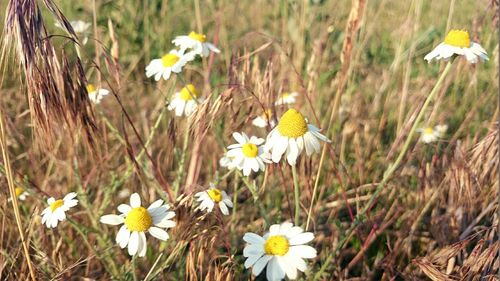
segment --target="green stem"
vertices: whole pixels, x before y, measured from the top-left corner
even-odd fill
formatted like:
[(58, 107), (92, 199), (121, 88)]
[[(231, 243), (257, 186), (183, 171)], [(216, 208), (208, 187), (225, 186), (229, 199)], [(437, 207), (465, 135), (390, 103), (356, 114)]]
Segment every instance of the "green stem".
[(363, 218), (375, 199), (381, 191), (392, 175), (396, 170), (409, 149), (413, 137), (419, 124), (422, 119), (427, 108), (440, 88), (446, 76), (450, 70), (452, 65), (452, 61), (449, 61), (431, 92), (426, 99), (415, 120), (408, 134), (404, 144), (398, 156), (392, 165), (390, 165), (384, 174), (383, 178), (377, 186), (376, 189), (363, 209), (357, 214), (355, 219), (351, 226), (344, 235), (344, 236), (339, 242), (335, 250), (330, 253), (321, 268), (314, 276), (314, 280), (318, 280), (336, 254), (337, 252), (341, 250), (347, 241), (347, 239), (356, 228), (356, 227), (362, 223)]
[[(245, 184), (252, 195), (254, 203), (256, 204), (259, 210), (261, 215), (264, 219), (266, 224), (264, 227), (266, 227), (266, 225), (270, 225), (268, 216), (266, 211), (260, 200), (259, 202), (259, 197), (256, 185), (253, 184), (248, 181), (246, 177), (242, 177), (242, 179)], [(237, 175), (238, 173), (241, 177), (241, 171), (238, 171)]]
[(186, 157), (189, 140), (190, 131), (191, 123), (189, 118), (188, 118), (185, 131), (184, 133), (183, 146), (180, 159), (176, 178), (173, 185), (174, 187), (174, 195), (176, 198), (180, 187), (180, 184), (184, 176), (184, 165)]
[(295, 165), (292, 165), (292, 173), (294, 186), (294, 190), (295, 210), (295, 215), (294, 222), (295, 226), (299, 226), (299, 222), (300, 204), (300, 200), (298, 176), (297, 174), (296, 167)]

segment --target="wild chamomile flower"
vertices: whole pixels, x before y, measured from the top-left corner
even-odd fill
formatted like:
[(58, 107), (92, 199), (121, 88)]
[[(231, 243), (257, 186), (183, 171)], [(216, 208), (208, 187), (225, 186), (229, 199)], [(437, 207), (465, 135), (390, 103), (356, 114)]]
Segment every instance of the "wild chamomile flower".
[(189, 35), (178, 36), (171, 42), (180, 48), (181, 52), (185, 51), (190, 48), (192, 53), (204, 57), (208, 57), (210, 51), (216, 53), (220, 53), (220, 50), (213, 45), (212, 43), (206, 42), (206, 35), (198, 33), (193, 31), (189, 33)]
[(276, 106), (281, 105), (293, 104), (296, 102), (296, 98), (300, 95), (296, 92), (290, 92), (292, 93), (287, 92), (284, 92), (279, 96), (277, 101), (275, 103)]
[(232, 208), (233, 204), (230, 198), (225, 191), (216, 188), (214, 184), (210, 182), (210, 187), (208, 190), (196, 193), (195, 196), (200, 204), (198, 208), (203, 211), (203, 210), (207, 210), (207, 213), (211, 213), (214, 207), (217, 203), (223, 215), (229, 215), (229, 211), (228, 207)]
[(294, 109), (290, 109), (283, 114), (276, 127), (268, 134), (264, 148), (265, 151), (271, 151), (272, 156), (271, 158), (273, 162), (278, 163), (286, 152), (286, 158), (289, 165), (295, 165), (298, 157), (301, 154), (305, 146), (306, 153), (309, 157), (314, 152), (318, 152), (320, 148), (319, 140), (326, 142), (330, 142), (329, 139), (320, 133), (320, 129), (312, 125), (307, 123), (307, 121), (301, 113)]
[[(24, 201), (29, 194), (24, 188), (20, 187), (16, 187), (15, 190), (15, 195), (20, 201)], [(13, 198), (9, 198), (8, 201), (11, 201), (12, 199)]]
[(185, 65), (190, 61), (194, 59), (194, 54), (186, 54), (182, 51), (173, 50), (158, 59), (153, 59), (146, 68), (146, 75), (149, 79), (149, 77), (154, 76), (155, 81), (159, 81), (162, 76), (164, 80), (168, 80), (170, 77), (172, 72), (175, 73), (180, 73)]
[(441, 138), (443, 137), (447, 130), (447, 125), (438, 125), (433, 128), (434, 127), (430, 127), (420, 128), (416, 131), (421, 133), (420, 141), (421, 141), (428, 144), (429, 143), (435, 142)]
[(96, 89), (94, 85), (92, 84), (88, 84), (86, 88), (87, 90), (90, 101), (96, 104), (99, 104), (103, 98), (109, 94), (109, 90), (104, 89), (100, 88)]
[(270, 109), (266, 109), (262, 114), (254, 119), (253, 119), (252, 123), (253, 125), (258, 127), (263, 128), (267, 127), (269, 122), (270, 127), (274, 127), (275, 126), (275, 122), (272, 115), (272, 110)]
[(114, 225), (123, 224), (116, 236), (116, 241), (122, 249), (128, 246), (128, 253), (131, 257), (137, 254), (140, 258), (146, 255), (147, 245), (145, 233), (148, 232), (154, 237), (165, 242), (169, 237), (168, 233), (161, 228), (172, 228), (177, 224), (170, 219), (174, 217), (176, 213), (169, 211), (169, 205), (164, 203), (161, 199), (154, 202), (147, 208), (141, 206), (141, 201), (140, 197), (137, 193), (133, 193), (130, 197), (130, 205), (124, 204), (120, 204), (117, 209), (122, 214), (118, 215), (105, 215), (100, 218), (100, 222), (105, 224)]
[(479, 43), (471, 42), (470, 37), (468, 32), (464, 30), (451, 30), (445, 38), (444, 42), (440, 44), (424, 57), (426, 61), (430, 62), (434, 59), (439, 60), (449, 60), (454, 54), (459, 55), (465, 56), (469, 63), (473, 63), (474, 64), (478, 62), (478, 58), (484, 61), (489, 60), (486, 52)]
[(303, 229), (290, 223), (286, 223), (271, 225), (268, 233), (262, 237), (254, 233), (246, 233), (242, 239), (249, 244), (244, 248), (243, 255), (247, 258), (244, 264), (245, 268), (253, 267), (252, 270), (253, 275), (258, 276), (267, 264), (266, 276), (268, 281), (278, 281), (285, 278), (285, 274), (291, 280), (297, 279), (297, 270), (304, 272), (308, 267), (303, 259), (311, 259), (317, 256), (316, 250), (310, 246), (304, 245), (314, 239), (314, 234), (310, 232), (303, 232)]
[(198, 90), (197, 90), (193, 84), (189, 84), (182, 88), (180, 92), (175, 93), (173, 98), (168, 105), (168, 109), (171, 111), (175, 110), (175, 115), (179, 117), (185, 115), (183, 116), (189, 117), (195, 110), (198, 104), (199, 103), (203, 102), (203, 98), (198, 98), (199, 94)]
[[(70, 21), (71, 27), (72, 25), (73, 30), (77, 35), (81, 35), (82, 37), (82, 44), (84, 45), (87, 43), (90, 32), (91, 23), (79, 20), (75, 20), (77, 21)], [(55, 24), (56, 27), (63, 28), (61, 24), (57, 21)]]
[(269, 153), (265, 152), (261, 145), (264, 143), (264, 139), (253, 136), (250, 138), (244, 133), (239, 133), (235, 132), (233, 135), (234, 139), (239, 143), (228, 146), (227, 156), (233, 158), (232, 163), (237, 168), (243, 171), (243, 175), (247, 176), (250, 175), (251, 171), (257, 172), (260, 170), (265, 171), (265, 163), (271, 163), (269, 160), (270, 156)]
[(56, 199), (52, 197), (47, 200), (47, 203), (50, 205), (42, 211), (41, 216), (42, 214), (42, 219), (41, 223), (43, 224), (45, 223), (47, 228), (55, 228), (59, 221), (63, 222), (66, 218), (65, 212), (78, 204), (78, 200), (74, 198), (78, 195), (74, 192), (68, 194), (62, 199)]

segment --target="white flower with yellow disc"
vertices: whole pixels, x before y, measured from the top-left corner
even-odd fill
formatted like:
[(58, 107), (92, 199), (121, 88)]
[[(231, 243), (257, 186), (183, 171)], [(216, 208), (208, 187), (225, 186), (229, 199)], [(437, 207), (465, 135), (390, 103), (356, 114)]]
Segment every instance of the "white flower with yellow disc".
[[(29, 194), (24, 188), (20, 187), (16, 187), (15, 190), (15, 195), (20, 201), (24, 201)], [(9, 198), (8, 201), (10, 202), (12, 199), (13, 198)]]
[(263, 146), (260, 146), (264, 143), (264, 139), (253, 136), (249, 138), (245, 133), (241, 133), (233, 132), (233, 138), (239, 143), (228, 146), (227, 156), (233, 158), (232, 163), (236, 168), (243, 171), (243, 175), (247, 176), (250, 175), (251, 171), (258, 172), (259, 170), (264, 171), (266, 163), (271, 163), (269, 153), (265, 152)]
[(65, 212), (66, 212), (71, 208), (78, 204), (78, 200), (74, 198), (78, 195), (74, 192), (68, 194), (62, 199), (56, 199), (52, 197), (47, 200), (49, 206), (41, 212), (42, 218), (41, 223), (46, 225), (47, 228), (55, 228), (59, 221), (63, 222), (66, 218)]
[(296, 92), (292, 92), (290, 93), (288, 92), (283, 92), (278, 98), (278, 99), (275, 103), (276, 106), (282, 105), (286, 105), (293, 104), (296, 102), (296, 98), (300, 95)]
[(254, 233), (246, 233), (242, 239), (248, 243), (243, 252), (243, 256), (247, 258), (244, 264), (245, 268), (252, 268), (253, 275), (258, 276), (267, 265), (266, 274), (267, 280), (272, 281), (278, 281), (284, 279), (285, 275), (291, 280), (296, 279), (298, 274), (297, 270), (303, 272), (308, 268), (304, 259), (311, 259), (317, 256), (316, 250), (312, 247), (304, 244), (308, 243), (314, 239), (314, 234), (310, 232), (303, 232), (303, 229), (290, 223), (279, 224), (271, 225), (269, 232), (262, 237)]
[(206, 42), (206, 35), (198, 33), (191, 31), (188, 35), (178, 36), (171, 42), (180, 48), (181, 52), (188, 50), (186, 49), (191, 49), (190, 53), (192, 53), (204, 57), (208, 57), (210, 51), (216, 53), (220, 53), (220, 50), (213, 45), (212, 43)]
[(201, 203), (198, 208), (203, 211), (206, 210), (209, 214), (217, 203), (223, 215), (229, 215), (229, 208), (233, 208), (233, 204), (230, 198), (225, 191), (216, 188), (214, 184), (210, 182), (210, 187), (209, 189), (195, 194), (196, 200)]
[(119, 205), (117, 209), (122, 214), (118, 215), (105, 215), (100, 218), (101, 223), (112, 225), (118, 225), (123, 224), (116, 236), (116, 241), (122, 249), (128, 246), (128, 254), (132, 256), (137, 254), (140, 258), (146, 255), (147, 245), (145, 233), (148, 232), (154, 237), (165, 242), (169, 237), (168, 233), (162, 228), (172, 228), (177, 224), (171, 220), (176, 214), (172, 211), (168, 211), (170, 206), (160, 199), (152, 203), (147, 209), (141, 206), (141, 201), (140, 197), (137, 193), (133, 193), (130, 197), (130, 205), (124, 204)]
[(471, 42), (469, 33), (464, 30), (451, 30), (447, 35), (443, 43), (441, 43), (423, 58), (430, 63), (433, 59), (440, 60), (449, 60), (454, 54), (458, 55), (465, 56), (468, 61), (469, 62), (474, 64), (478, 62), (478, 59), (483, 60), (481, 61), (489, 60), (487, 53), (481, 45), (475, 42)]
[(421, 133), (420, 141), (424, 143), (430, 143), (438, 141), (439, 139), (443, 137), (447, 130), (447, 125), (437, 125), (433, 128), (434, 127), (430, 127), (420, 128), (416, 131)]
[(170, 102), (167, 108), (171, 111), (175, 111), (176, 116), (183, 116), (189, 117), (196, 109), (199, 103), (203, 102), (203, 98), (199, 98), (199, 93), (193, 84), (189, 84), (182, 88), (180, 92), (175, 93), (173, 98)]
[(90, 101), (96, 104), (99, 104), (103, 98), (109, 94), (109, 90), (98, 88), (96, 89), (94, 85), (92, 84), (88, 84), (86, 88), (87, 90)]
[(165, 81), (169, 79), (172, 73), (180, 73), (185, 65), (190, 61), (194, 59), (194, 54), (185, 54), (181, 51), (173, 50), (167, 54), (158, 59), (154, 59), (150, 62), (146, 68), (146, 75), (148, 78), (154, 76), (155, 81), (159, 81), (162, 77)]
[(301, 113), (294, 109), (290, 109), (283, 114), (279, 121), (277, 126), (268, 134), (264, 148), (265, 151), (270, 151), (272, 161), (278, 163), (284, 154), (289, 165), (295, 165), (298, 157), (305, 148), (306, 153), (309, 157), (314, 152), (318, 152), (320, 149), (320, 145), (319, 140), (326, 142), (330, 142), (329, 139), (320, 133), (320, 129), (312, 125), (307, 123), (307, 121)]
[(262, 128), (264, 128), (268, 126), (268, 123), (271, 128), (275, 126), (275, 122), (272, 115), (272, 110), (270, 109), (266, 109), (261, 115), (253, 119), (252, 122), (253, 125)]

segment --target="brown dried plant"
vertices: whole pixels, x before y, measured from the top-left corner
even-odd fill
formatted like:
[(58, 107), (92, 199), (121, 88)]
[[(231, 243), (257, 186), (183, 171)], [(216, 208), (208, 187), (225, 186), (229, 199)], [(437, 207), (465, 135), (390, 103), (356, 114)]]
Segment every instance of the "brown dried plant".
[(60, 23), (69, 35), (66, 39), (70, 41), (69, 47), (73, 45), (74, 55), (69, 55), (65, 49), (56, 49), (51, 41), (55, 38), (47, 31), (38, 0), (11, 0), (7, 8), (2, 41), (2, 53), (0, 62), (4, 65), (4, 73), (9, 62), (18, 65), (23, 75), (19, 79), (26, 92), (33, 124), (36, 134), (40, 139), (40, 147), (44, 148), (62, 134), (69, 136), (72, 142), (78, 142), (79, 131), (83, 131), (87, 143), (92, 145), (94, 141), (95, 129), (93, 113), (89, 102), (88, 93), (86, 88), (87, 82), (81, 60), (77, 55), (78, 39), (71, 25), (52, 0), (46, 0), (42, 1), (56, 21)]

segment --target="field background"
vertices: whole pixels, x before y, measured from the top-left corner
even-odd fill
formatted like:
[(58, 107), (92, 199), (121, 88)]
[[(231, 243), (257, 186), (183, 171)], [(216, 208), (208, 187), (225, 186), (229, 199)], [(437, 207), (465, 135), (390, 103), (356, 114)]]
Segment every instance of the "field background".
[[(498, 3), (489, 0), (335, 1), (205, 1), (55, 0), (67, 19), (94, 22), (88, 43), (80, 48), (85, 75), (90, 82), (114, 91), (123, 104), (123, 109), (112, 95), (93, 108), (97, 131), (92, 138), (96, 146), (91, 150), (80, 135), (66, 132), (64, 123), (50, 128), (54, 133), (52, 144), (34, 133), (23, 74), (13, 54), (2, 65), (1, 107), (5, 115), (10, 157), (17, 184), (32, 193), (19, 207), (34, 269), (40, 280), (143, 280), (147, 274), (159, 280), (251, 280), (250, 271), (243, 268), (243, 234), (249, 231), (263, 234), (266, 225), (244, 183), (254, 179), (259, 189), (259, 199), (273, 224), (293, 219), (293, 183), (289, 165), (277, 165), (251, 179), (242, 179), (217, 164), (234, 131), (265, 137), (267, 130), (251, 126), (251, 120), (262, 113), (262, 107), (270, 105), (282, 91), (298, 91), (301, 95), (295, 106), (333, 141), (320, 166), (320, 154), (302, 158), (298, 167), (301, 190), (301, 224), (306, 225), (317, 171), (322, 169), (308, 228), (317, 235), (312, 244), (318, 251), (318, 257), (309, 262), (309, 272), (299, 275), (301, 280), (492, 280), (499, 267), (497, 234), (498, 138), (496, 133), (498, 114)], [(388, 166), (396, 159), (417, 111), (437, 81), (445, 63), (426, 63), (422, 57), (442, 41), (450, 28), (465, 29), (487, 50), (490, 61), (473, 65), (458, 57), (426, 114), (422, 125), (448, 124), (449, 129), (442, 141), (426, 145), (415, 137), (405, 158), (353, 234), (345, 236), (357, 212), (363, 209)], [(175, 203), (177, 227), (169, 231), (171, 239), (162, 243), (148, 235), (148, 256), (133, 260), (113, 242), (118, 229), (98, 223), (99, 216), (116, 212), (116, 206), (128, 200), (130, 192), (139, 192), (145, 203), (166, 197), (165, 188), (179, 188), (180, 199)], [(186, 34), (193, 30), (201, 31), (222, 50), (220, 54), (188, 64), (181, 77), (202, 89), (207, 101), (193, 118), (191, 134), (185, 137), (187, 120), (177, 118), (165, 109), (166, 99), (184, 84), (178, 77), (157, 83), (144, 76), (145, 65), (174, 47), (170, 42), (175, 36)], [(26, 280), (29, 275), (13, 213), (2, 164), (0, 208), (0, 280)], [(228, 218), (195, 212), (191, 194), (207, 187), (212, 181), (237, 199), (236, 209)], [(78, 191), (80, 204), (67, 214), (70, 219), (51, 231), (40, 224), (40, 213), (46, 205), (47, 196), (62, 196), (71, 191)], [(67, 37), (55, 36), (50, 39), (58, 51), (64, 49), (71, 60), (76, 60), (76, 51)], [(54, 18), (38, 0), (49, 34), (67, 35), (54, 25)], [(141, 153), (145, 141), (150, 158)], [(5, 12), (7, 1), (0, 2), (0, 10)], [(278, 117), (286, 109), (276, 108)], [(335, 107), (335, 95), (342, 95)], [(334, 109), (330, 130), (326, 131)]]

